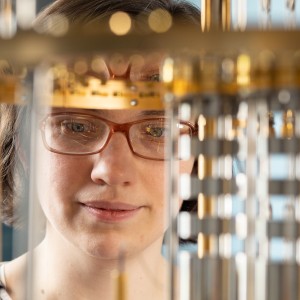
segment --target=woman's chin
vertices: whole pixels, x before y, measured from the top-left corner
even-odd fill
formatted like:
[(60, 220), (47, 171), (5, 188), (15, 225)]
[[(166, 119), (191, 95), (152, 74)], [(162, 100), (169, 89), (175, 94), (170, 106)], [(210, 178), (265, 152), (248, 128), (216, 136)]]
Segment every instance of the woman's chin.
[(123, 241), (123, 242), (119, 240), (120, 241), (106, 241), (103, 243), (98, 243), (94, 241), (90, 241), (83, 251), (87, 253), (89, 255), (98, 259), (107, 260), (118, 260), (122, 257), (130, 256), (134, 254), (137, 252), (142, 251), (137, 249), (133, 249)]

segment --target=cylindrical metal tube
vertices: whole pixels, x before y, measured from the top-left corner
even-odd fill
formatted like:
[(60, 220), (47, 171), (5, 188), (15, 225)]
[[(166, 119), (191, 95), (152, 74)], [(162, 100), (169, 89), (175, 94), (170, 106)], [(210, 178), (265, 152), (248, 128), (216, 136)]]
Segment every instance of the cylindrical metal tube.
[(230, 30), (231, 24), (231, 0), (202, 0), (201, 11), (201, 23), (202, 31), (220, 30), (220, 29), (225, 31)]
[(38, 0), (25, 0), (27, 1), (21, 0), (17, 0), (16, 3), (16, 10), (17, 22), (19, 26), (23, 29), (27, 29), (31, 28), (34, 20), (35, 20), (36, 16), (36, 1)]

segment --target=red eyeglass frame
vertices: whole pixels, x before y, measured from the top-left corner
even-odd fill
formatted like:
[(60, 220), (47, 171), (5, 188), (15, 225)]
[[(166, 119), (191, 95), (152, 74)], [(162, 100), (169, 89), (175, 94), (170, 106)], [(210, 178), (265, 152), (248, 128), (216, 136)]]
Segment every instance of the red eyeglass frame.
[[(105, 148), (109, 142), (112, 136), (116, 132), (120, 132), (124, 134), (126, 138), (128, 144), (133, 154), (139, 157), (146, 159), (158, 161), (164, 161), (168, 159), (153, 158), (147, 157), (149, 156), (144, 156), (134, 151), (129, 136), (129, 130), (133, 125), (147, 121), (158, 120), (165, 120), (169, 118), (156, 117), (158, 118), (147, 118), (125, 123), (116, 123), (101, 117), (92, 114), (88, 114), (71, 112), (60, 112), (58, 113), (52, 113), (47, 115), (40, 123), (40, 131), (41, 129), (43, 143), (46, 149), (54, 153), (65, 155), (82, 156), (91, 155), (101, 153)], [(105, 142), (101, 149), (92, 152), (86, 153), (73, 153), (63, 152), (56, 150), (48, 145), (46, 141), (45, 134), (45, 127), (46, 121), (49, 117), (54, 116), (58, 116), (60, 115), (64, 115), (73, 116), (71, 115), (86, 117), (92, 117), (96, 119), (100, 120), (107, 124), (109, 128), (109, 133)], [(186, 121), (180, 121), (180, 125), (181, 124), (188, 126), (191, 130), (191, 136), (195, 135), (197, 132), (197, 127), (190, 122)]]

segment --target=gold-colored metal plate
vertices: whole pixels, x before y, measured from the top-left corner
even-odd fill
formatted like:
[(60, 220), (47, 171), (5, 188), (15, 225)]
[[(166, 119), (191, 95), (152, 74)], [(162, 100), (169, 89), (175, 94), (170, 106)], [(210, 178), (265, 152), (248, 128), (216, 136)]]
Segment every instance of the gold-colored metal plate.
[(112, 80), (108, 81), (103, 84), (99, 81), (91, 83), (87, 86), (77, 86), (75, 90), (65, 89), (58, 89), (39, 99), (39, 104), (43, 105), (47, 105), (55, 107), (74, 108), (99, 109), (164, 109), (163, 98), (163, 87), (162, 83), (156, 82), (130, 82), (119, 80)]

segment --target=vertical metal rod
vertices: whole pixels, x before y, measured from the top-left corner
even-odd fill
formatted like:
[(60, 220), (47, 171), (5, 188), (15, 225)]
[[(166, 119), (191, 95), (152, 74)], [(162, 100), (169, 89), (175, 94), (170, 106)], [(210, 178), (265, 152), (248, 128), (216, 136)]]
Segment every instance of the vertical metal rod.
[(263, 11), (270, 12), (271, 8), (271, 0), (261, 0), (261, 4)]
[(245, 240), (245, 250), (247, 258), (247, 286), (246, 290), (247, 300), (251, 300), (255, 299), (255, 269), (256, 243), (255, 229), (256, 211), (256, 206), (257, 202), (256, 195), (256, 187), (257, 165), (257, 155), (256, 151), (257, 147), (257, 126), (256, 103), (256, 99), (249, 97), (248, 102), (248, 109), (247, 132), (247, 154), (246, 165), (247, 187), (247, 195), (245, 203), (245, 209), (247, 220), (247, 237)]
[(180, 295), (179, 299), (182, 300), (194, 300), (192, 299), (191, 298), (191, 290), (192, 282), (190, 281), (194, 280), (193, 276), (189, 276), (191, 275), (191, 256), (189, 252), (187, 251), (181, 251), (179, 256), (180, 262)]
[(287, 16), (286, 21), (287, 28), (291, 29), (296, 28), (297, 24), (296, 15), (295, 7), (296, 9), (296, 0), (286, 0), (286, 5), (288, 12)]
[(222, 27), (223, 31), (229, 31), (231, 28), (231, 0), (223, 0), (222, 3)]
[[(285, 253), (286, 253), (284, 270), (285, 274), (283, 282), (283, 286), (284, 292), (286, 299), (291, 300), (296, 300), (296, 294), (295, 287), (293, 284), (294, 273), (293, 270), (293, 265), (296, 261), (296, 240), (294, 239), (295, 233), (292, 229), (287, 226), (288, 223), (295, 221), (295, 215), (296, 191), (292, 191), (292, 193), (286, 202), (286, 209), (284, 219), (286, 226), (284, 229), (284, 243)], [(283, 121), (283, 127), (282, 134), (284, 138), (291, 139), (295, 138), (295, 111), (288, 110), (284, 112)], [(293, 147), (292, 151), (286, 154), (288, 157), (288, 180), (292, 181), (296, 179), (296, 159), (295, 155), (298, 151), (297, 147)]]
[[(218, 161), (215, 157), (203, 156), (201, 160), (199, 156), (198, 165), (198, 170), (201, 175), (199, 178), (200, 180), (216, 176), (215, 171)], [(201, 217), (210, 216), (217, 216), (218, 204), (217, 206), (218, 201), (215, 196), (201, 194), (198, 198), (198, 206), (203, 207), (203, 211), (204, 215)], [(216, 237), (202, 234), (199, 236), (202, 238), (198, 238), (198, 251), (200, 258), (204, 257), (213, 253), (216, 252), (216, 242), (215, 244)], [(216, 137), (217, 127), (217, 121), (214, 117), (209, 117), (205, 119), (204, 132), (204, 139), (208, 139)]]
[(119, 255), (119, 265), (117, 270), (113, 273), (113, 277), (115, 285), (116, 295), (115, 299), (118, 300), (127, 300), (127, 276), (125, 270), (125, 258), (122, 252), (122, 250)]
[(29, 195), (28, 199), (29, 203), (28, 220), (28, 255), (26, 281), (26, 299), (33, 299), (33, 263), (34, 259), (33, 255), (34, 243), (34, 235), (33, 233), (34, 229), (35, 207), (35, 182), (36, 176), (35, 172), (36, 168), (35, 138), (36, 126), (37, 125), (34, 112), (32, 108), (31, 113), (31, 126), (30, 131), (31, 135), (30, 142), (30, 165), (29, 188)]
[(258, 218), (259, 230), (259, 235), (257, 235), (258, 243), (258, 257), (255, 266), (255, 300), (266, 300), (267, 290), (266, 291), (267, 283), (267, 274), (268, 248), (267, 225), (270, 213), (270, 207), (268, 190), (269, 172), (268, 140), (269, 134), (269, 118), (267, 102), (267, 98), (263, 97), (257, 100), (258, 126), (259, 130), (258, 134), (257, 151), (259, 165), (258, 169), (257, 194), (259, 207)]
[(267, 29), (272, 27), (271, 14), (271, 0), (261, 0), (262, 18), (262, 25), (263, 29)]
[(246, 253), (240, 252), (242, 253), (238, 253), (235, 258), (236, 262), (236, 269), (238, 280), (238, 287), (237, 294), (238, 300), (254, 300), (252, 299), (248, 299), (247, 296), (247, 284), (248, 286), (247, 277), (247, 258), (245, 254)]
[(26, 299), (38, 300), (34, 294), (34, 282), (35, 284), (34, 275), (34, 250), (40, 241), (41, 239), (41, 230), (44, 218), (40, 206), (39, 202), (36, 196), (36, 187), (38, 155), (36, 148), (37, 129), (39, 128), (36, 112), (40, 99), (45, 99), (44, 93), (48, 84), (49, 76), (46, 68), (40, 67), (36, 67), (33, 72), (33, 93), (32, 97), (33, 99), (31, 108), (30, 149), (30, 163), (29, 190), (29, 209), (28, 216), (29, 214), (28, 229), (28, 258), (27, 265), (26, 288)]
[(201, 27), (202, 31), (209, 31), (211, 26), (211, 1), (209, 0), (202, 0), (201, 3)]
[(247, 23), (247, 0), (237, 0), (237, 26), (236, 26), (238, 30), (243, 31), (246, 29)]
[(286, 4), (287, 8), (293, 11), (295, 10), (295, 6), (296, 0), (286, 0)]
[(231, 0), (202, 0), (201, 5), (201, 23), (202, 31), (219, 30), (230, 30), (231, 24)]
[(16, 0), (16, 10), (17, 22), (19, 26), (23, 29), (27, 29), (31, 28), (32, 24), (36, 17), (36, 8), (37, 0)]
[[(223, 254), (222, 263), (223, 264), (222, 268), (223, 272), (222, 277), (222, 300), (237, 300), (236, 297), (236, 269), (233, 265), (232, 254), (232, 236), (228, 234), (223, 234), (224, 247), (225, 253)], [(225, 115), (223, 123), (223, 136), (224, 140), (233, 141), (234, 138), (232, 133), (233, 131), (233, 115)], [(223, 175), (225, 179), (233, 180), (233, 173), (232, 169), (233, 161), (233, 154), (228, 155), (224, 156), (224, 166)], [(232, 194), (228, 194), (223, 196), (223, 218), (233, 218), (232, 209)], [(223, 153), (227, 150), (223, 147)]]
[(13, 9), (12, 0), (0, 0), (1, 7), (0, 8), (0, 33), (1, 37), (6, 38), (4, 39), (11, 38), (15, 35), (17, 28), (15, 19), (15, 15)]
[[(229, 275), (228, 244), (228, 235), (222, 234), (218, 235), (219, 243), (218, 255), (221, 259), (219, 261), (221, 270), (220, 275), (220, 294), (221, 300), (228, 300), (230, 276)], [(220, 151), (219, 164), (219, 176), (224, 179), (228, 179), (226, 175), (226, 170), (231, 169), (231, 164), (227, 167), (226, 161), (226, 157), (224, 153), (224, 147), (221, 147)], [(218, 118), (218, 138), (221, 140), (225, 140), (226, 136), (226, 123), (226, 119), (224, 115), (220, 115)], [(223, 219), (227, 217), (226, 212), (227, 204), (225, 195), (220, 195), (218, 201), (218, 214), (219, 218), (223, 220)]]
[(177, 110), (177, 105), (174, 96), (170, 94), (165, 95), (166, 112), (167, 116), (171, 121), (171, 133), (168, 137), (168, 145), (167, 154), (169, 158), (167, 170), (168, 187), (167, 189), (168, 211), (169, 225), (168, 229), (169, 233), (167, 237), (168, 241), (168, 248), (167, 250), (169, 262), (169, 299), (173, 300), (177, 299), (177, 288), (178, 286), (176, 277), (177, 267), (178, 240), (177, 229), (177, 223), (176, 218), (178, 211), (179, 205), (178, 186), (179, 174), (178, 163), (174, 156), (176, 153), (176, 143), (178, 136), (176, 124), (173, 120), (177, 120), (178, 115)]
[(221, 279), (221, 300), (230, 300), (230, 281), (232, 280), (230, 277), (230, 260), (227, 258), (222, 258), (221, 261), (221, 272), (222, 270)]
[(1, 11), (4, 15), (7, 11), (8, 12), (11, 14), (13, 9), (12, 4), (12, 0), (1, 0)]

